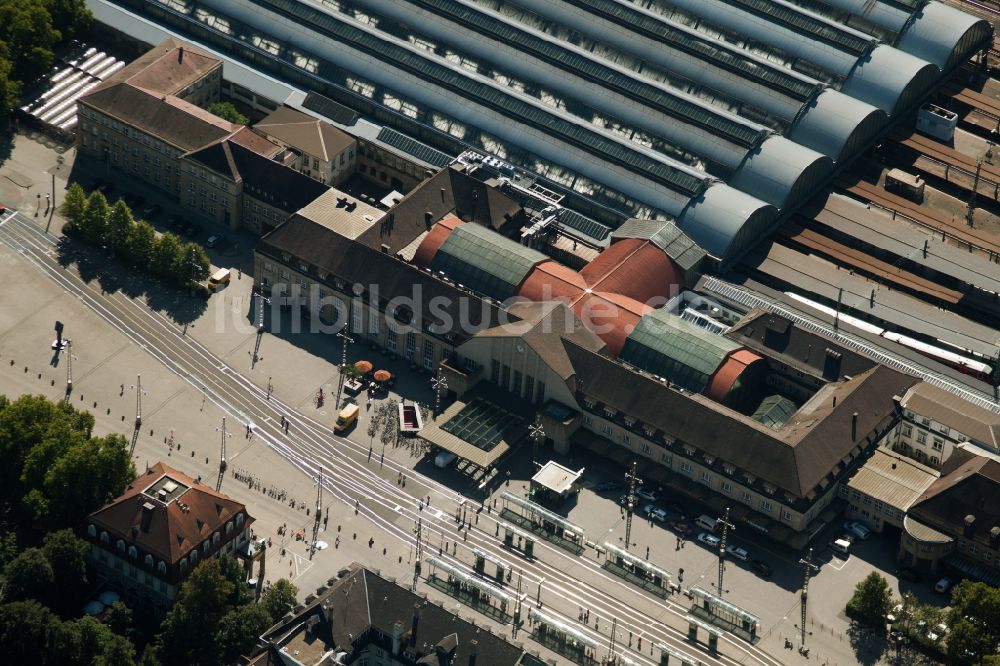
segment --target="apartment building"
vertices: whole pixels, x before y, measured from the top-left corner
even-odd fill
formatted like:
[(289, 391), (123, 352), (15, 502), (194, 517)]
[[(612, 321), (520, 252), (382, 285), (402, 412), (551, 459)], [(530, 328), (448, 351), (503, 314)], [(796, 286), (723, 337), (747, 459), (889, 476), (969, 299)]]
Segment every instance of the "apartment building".
[(123, 494), (91, 514), (87, 520), (86, 538), (90, 545), (89, 560), (99, 573), (131, 600), (146, 603), (162, 611), (173, 602), (181, 584), (201, 560), (226, 554), (237, 554), (248, 542), (251, 535), (250, 526), (254, 521), (244, 505), (160, 462), (149, 468), (127, 487)]
[(248, 228), (261, 234), (283, 222), (290, 214), (324, 192), (326, 186), (275, 160), (282, 148), (244, 126), (233, 124), (196, 106), (218, 100), (221, 83), (221, 61), (174, 40), (166, 40), (79, 99), (78, 152), (104, 163), (108, 168), (127, 173), (177, 200), (181, 211), (234, 229)]
[(959, 443), (968, 442), (991, 453), (1000, 453), (1000, 414), (972, 404), (951, 393), (922, 381), (897, 398), (897, 404), (901, 415), (899, 423), (893, 435), (893, 449), (934, 468), (940, 468), (950, 457)]
[(355, 172), (357, 141), (329, 123), (286, 106), (282, 106), (256, 124), (254, 129), (287, 151), (282, 157), (283, 163), (306, 175), (333, 187), (338, 186)]

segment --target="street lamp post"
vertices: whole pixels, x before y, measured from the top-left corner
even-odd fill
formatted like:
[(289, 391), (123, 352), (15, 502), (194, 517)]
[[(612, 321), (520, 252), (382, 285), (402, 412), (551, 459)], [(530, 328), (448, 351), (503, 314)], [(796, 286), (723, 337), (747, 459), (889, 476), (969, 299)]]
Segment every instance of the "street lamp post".
[[(257, 305), (257, 325), (256, 323), (257, 332), (254, 351), (252, 357), (252, 369), (260, 359), (259, 351), (264, 331), (264, 305), (270, 303), (270, 299), (264, 297), (262, 289), (255, 290)], [(269, 377), (268, 392), (268, 401), (270, 398), (270, 379)]]
[(337, 397), (334, 408), (339, 409), (344, 383), (344, 377), (346, 369), (347, 359), (347, 345), (355, 341), (342, 331), (337, 333), (337, 337), (342, 340), (342, 351), (339, 376), (337, 393)]
[(435, 421), (439, 413), (442, 393), (448, 389), (447, 377), (440, 375), (435, 377), (431, 381), (432, 387), (435, 392), (435, 406), (433, 414)]
[(808, 584), (813, 571), (818, 570), (818, 567), (812, 563), (812, 556), (813, 550), (810, 548), (806, 556), (798, 562), (803, 565), (804, 578), (800, 598), (800, 645), (799, 649), (800, 653), (807, 655), (809, 650), (805, 647), (807, 612)]
[(545, 433), (541, 423), (540, 415), (536, 415), (535, 421), (529, 428), (529, 435), (531, 438), (533, 447), (532, 450), (532, 462), (537, 464), (540, 444), (544, 439)]
[(718, 584), (717, 593), (721, 599), (724, 593), (723, 580), (725, 565), (725, 555), (729, 529), (735, 530), (735, 526), (729, 521), (730, 509), (727, 507), (723, 518), (718, 521), (717, 526), (721, 525), (723, 529), (718, 551)]

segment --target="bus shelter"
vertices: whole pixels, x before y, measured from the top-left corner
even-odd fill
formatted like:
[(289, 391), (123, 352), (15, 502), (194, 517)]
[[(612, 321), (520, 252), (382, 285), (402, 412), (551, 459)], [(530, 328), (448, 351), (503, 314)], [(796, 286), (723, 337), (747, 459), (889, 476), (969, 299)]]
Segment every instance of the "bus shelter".
[(691, 608), (690, 613), (737, 635), (752, 643), (758, 640), (760, 627), (759, 618), (738, 606), (721, 598), (702, 588), (695, 586), (689, 590), (694, 602)]
[(610, 542), (604, 542), (604, 548), (607, 554), (603, 568), (664, 599), (670, 593), (672, 586), (672, 574)]
[(488, 552), (482, 550), (478, 548), (473, 548), (473, 553), (475, 558), (474, 571), (481, 576), (486, 576), (486, 566), (488, 562), (495, 567), (493, 578), (498, 585), (503, 585), (506, 581), (510, 581), (512, 576), (512, 568), (510, 564)]
[(598, 642), (589, 636), (564, 621), (559, 620), (533, 607), (529, 612), (528, 619), (534, 639), (543, 645), (564, 656), (574, 663), (586, 666), (597, 666), (603, 662), (597, 658)]
[(549, 541), (554, 543), (576, 554), (582, 552), (584, 548), (584, 530), (555, 513), (536, 503), (506, 491), (501, 495), (503, 506), (500, 514), (505, 518)]
[(675, 649), (670, 646), (665, 644), (658, 645), (660, 652), (660, 657), (659, 666), (672, 666), (672, 664), (680, 664), (683, 666), (702, 666), (702, 661), (683, 652)]
[(514, 599), (502, 589), (450, 563), (442, 558), (432, 555), (425, 558), (431, 568), (427, 579), (428, 583), (438, 588), (478, 611), (503, 623), (510, 622)]

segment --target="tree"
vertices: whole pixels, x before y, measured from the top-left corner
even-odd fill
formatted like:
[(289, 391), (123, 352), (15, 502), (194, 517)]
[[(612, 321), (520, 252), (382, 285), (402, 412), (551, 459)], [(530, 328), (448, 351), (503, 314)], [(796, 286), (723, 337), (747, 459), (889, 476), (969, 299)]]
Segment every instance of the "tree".
[(199, 244), (189, 242), (182, 245), (177, 256), (177, 261), (173, 270), (174, 278), (179, 285), (187, 286), (193, 281), (200, 281), (209, 277), (211, 264), (203, 248)]
[(158, 238), (153, 246), (150, 258), (150, 266), (155, 274), (165, 278), (172, 276), (178, 263), (178, 258), (181, 253), (181, 243), (177, 236), (169, 232), (162, 235)]
[(131, 211), (126, 203), (122, 200), (118, 200), (112, 208), (107, 218), (107, 225), (105, 239), (107, 245), (116, 255), (125, 252), (130, 234), (135, 223)]
[(851, 598), (848, 602), (847, 607), (848, 611), (854, 613), (866, 623), (877, 626), (883, 623), (892, 606), (892, 599), (888, 583), (884, 577), (876, 572), (872, 572), (864, 579), (858, 583)]
[(228, 600), (234, 592), (232, 583), (223, 572), (220, 559), (212, 558), (201, 562), (182, 585), (175, 602), (164, 619), (157, 640), (157, 653), (162, 662), (169, 664), (214, 664), (215, 640), (221, 619), (229, 610)]
[(131, 634), (133, 625), (133, 617), (132, 610), (120, 600), (115, 602), (109, 607), (106, 619), (106, 624), (112, 632), (118, 635), (127, 637)]
[(93, 16), (85, 4), (84, 0), (46, 0), (46, 4), (54, 26), (59, 30), (64, 40), (68, 40), (79, 34), (86, 32), (92, 24)]
[(7, 564), (17, 557), (18, 551), (17, 540), (16, 535), (13, 530), (9, 530), (7, 525), (3, 525), (1, 530), (3, 533), (0, 537), (0, 571), (6, 568)]
[(84, 240), (92, 244), (98, 244), (103, 242), (105, 235), (109, 209), (107, 201), (101, 192), (95, 190), (88, 198), (80, 230)]
[(37, 517), (45, 519), (50, 525), (73, 525), (81, 523), (86, 515), (123, 492), (126, 485), (135, 478), (135, 468), (129, 452), (128, 441), (118, 433), (99, 438), (93, 437), (78, 445), (72, 447), (56, 461), (46, 476), (43, 491), (48, 501), (47, 515)]
[(13, 65), (15, 78), (21, 81), (35, 81), (50, 68), (54, 58), (52, 48), (62, 37), (61, 33), (53, 27), (52, 19), (47, 8), (42, 0), (1, 0), (0, 5), (0, 40), (7, 44), (10, 60)]
[(43, 551), (37, 548), (30, 548), (25, 550), (7, 565), (4, 571), (6, 586), (6, 597), (15, 600), (25, 600), (34, 599), (44, 603), (49, 599), (53, 591), (54, 575), (53, 570)]
[(14, 79), (13, 69), (6, 44), (0, 41), (0, 122), (5, 122), (13, 110), (17, 107), (21, 89), (20, 81)]
[(225, 101), (219, 101), (208, 106), (208, 112), (236, 124), (242, 125), (246, 125), (249, 121), (248, 117), (240, 113), (231, 102)]
[(37, 601), (29, 600), (0, 605), (0, 651), (6, 664), (45, 664), (49, 628), (59, 622), (49, 609)]
[(125, 254), (132, 265), (144, 267), (149, 266), (154, 246), (157, 242), (156, 233), (152, 225), (143, 220), (139, 220), (131, 227), (125, 249)]
[(997, 644), (1000, 643), (1000, 589), (983, 583), (964, 580), (953, 588), (951, 608), (949, 614), (950, 633), (948, 638), (947, 651), (950, 661), (961, 664), (970, 663), (975, 660), (968, 655), (980, 657), (995, 653)]
[(45, 535), (42, 549), (53, 571), (55, 589), (59, 591), (54, 600), (54, 606), (65, 613), (71, 609), (77, 609), (84, 600), (87, 582), (86, 567), (86, 558), (89, 548), (87, 543), (75, 535), (71, 529), (63, 529)]
[(288, 580), (283, 578), (276, 581), (262, 596), (260, 604), (268, 613), (272, 624), (276, 623), (289, 611), (296, 605), (298, 588)]
[(85, 214), (87, 203), (87, 197), (83, 189), (78, 183), (73, 182), (67, 190), (60, 208), (60, 212), (67, 220), (64, 231), (71, 233), (77, 232)]
[(248, 604), (231, 610), (221, 619), (216, 639), (216, 644), (221, 663), (230, 664), (238, 663), (241, 656), (249, 653), (255, 645), (259, 636), (271, 626), (271, 618), (266, 609), (256, 604)]

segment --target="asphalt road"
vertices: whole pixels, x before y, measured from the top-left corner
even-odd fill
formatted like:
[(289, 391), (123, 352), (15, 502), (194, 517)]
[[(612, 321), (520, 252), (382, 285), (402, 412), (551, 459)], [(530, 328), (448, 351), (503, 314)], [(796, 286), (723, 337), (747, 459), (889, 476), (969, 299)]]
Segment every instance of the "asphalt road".
[[(185, 335), (182, 327), (148, 308), (143, 301), (118, 292), (106, 293), (82, 280), (73, 268), (59, 265), (55, 239), (19, 213), (8, 213), (0, 223), (0, 241), (15, 249), (28, 262), (181, 378), (190, 383), (231, 417), (233, 431), (253, 423), (255, 435), (309, 478), (316, 478), (321, 470), (326, 493), (367, 519), (378, 529), (407, 546), (415, 544), (417, 520), (421, 521), (424, 552), (437, 555), (441, 544), (450, 540), (456, 547), (440, 557), (465, 569), (472, 567), (473, 547), (514, 564), (525, 598), (522, 619), (540, 587), (545, 613), (577, 629), (600, 646), (599, 655), (607, 652), (612, 618), (617, 619), (618, 633), (615, 652), (638, 664), (659, 664), (659, 652), (652, 645), (666, 644), (705, 663), (778, 665), (784, 662), (726, 633), (720, 638), (717, 658), (686, 640), (686, 607), (670, 598), (661, 601), (603, 570), (591, 548), (578, 557), (544, 541), (535, 542), (535, 558), (528, 560), (504, 548), (496, 535), (495, 517), (484, 512), (464, 537), (453, 516), (464, 496), (387, 458), (384, 465), (392, 472), (407, 475), (406, 488), (384, 478), (374, 466), (378, 456), (368, 462), (369, 445), (338, 437), (327, 427), (303, 415), (239, 373), (197, 341)], [(595, 625), (578, 622), (578, 608), (588, 608)], [(644, 638), (642, 653), (624, 639), (629, 634)], [(291, 423), (288, 435), (280, 425), (282, 415)], [(429, 495), (431, 506), (421, 506)]]

